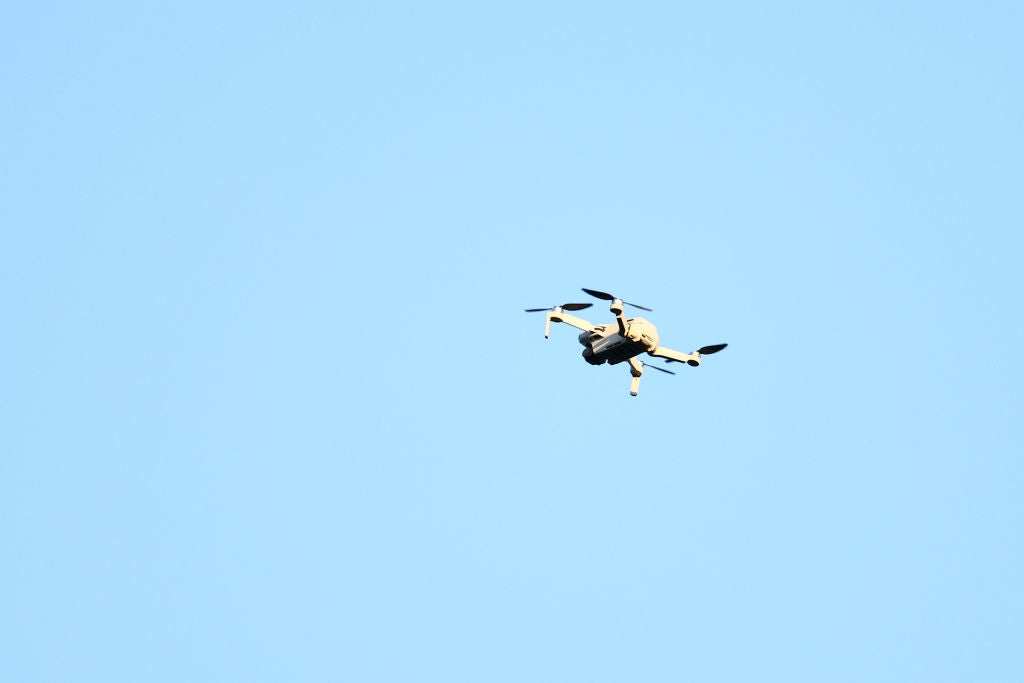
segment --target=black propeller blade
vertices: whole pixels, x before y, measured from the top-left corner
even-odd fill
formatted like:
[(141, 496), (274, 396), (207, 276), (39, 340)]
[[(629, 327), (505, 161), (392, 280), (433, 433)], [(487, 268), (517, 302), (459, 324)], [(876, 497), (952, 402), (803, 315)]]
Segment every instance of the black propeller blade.
[[(584, 292), (599, 299), (611, 301), (618, 297), (616, 297), (607, 293), (585, 288), (581, 288)], [(651, 312), (652, 309), (639, 305), (624, 301), (622, 302), (625, 304), (643, 310)]]
[(676, 373), (657, 366), (646, 363), (641, 361), (642, 366), (647, 367), (664, 372), (671, 375), (675, 375)]
[(525, 312), (545, 312), (552, 311), (558, 308), (569, 311), (577, 311), (585, 309), (594, 305), (590, 303), (567, 303), (560, 306), (556, 306), (545, 308), (541, 308), (525, 309)]
[(581, 290), (590, 295), (603, 300), (613, 300), (615, 297), (609, 294), (602, 292), (585, 288)]
[(726, 348), (728, 344), (722, 343), (723, 344), (710, 345), (702, 347), (696, 352), (703, 355), (708, 355), (716, 353)]

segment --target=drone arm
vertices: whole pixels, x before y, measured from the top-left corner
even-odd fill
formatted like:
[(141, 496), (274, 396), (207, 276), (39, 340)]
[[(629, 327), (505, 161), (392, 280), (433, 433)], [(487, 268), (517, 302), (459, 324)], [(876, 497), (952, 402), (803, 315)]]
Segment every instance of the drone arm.
[(555, 311), (547, 314), (547, 320), (545, 330), (545, 339), (549, 336), (550, 322), (561, 322), (567, 324), (583, 331), (592, 332), (595, 328), (593, 324), (585, 320), (561, 311)]
[(624, 315), (623, 302), (619, 299), (613, 299), (609, 309), (616, 317), (616, 321), (618, 328), (618, 333), (622, 336), (627, 336), (627, 321)]
[(665, 347), (659, 346), (648, 352), (649, 355), (666, 359), (677, 362), (684, 362), (692, 366), (697, 366), (700, 362), (700, 354), (696, 352), (692, 354), (687, 354)]
[(630, 394), (634, 397), (638, 395), (639, 385), (643, 370), (643, 363), (635, 358), (628, 358), (628, 362), (630, 366), (632, 379), (631, 378)]

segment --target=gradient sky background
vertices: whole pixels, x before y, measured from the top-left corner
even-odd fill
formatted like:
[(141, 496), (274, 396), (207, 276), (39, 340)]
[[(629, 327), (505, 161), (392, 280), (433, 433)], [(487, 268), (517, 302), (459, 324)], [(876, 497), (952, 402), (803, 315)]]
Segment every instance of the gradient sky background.
[[(1024, 12), (1017, 3), (644, 3), (512, 3), (12, 3), (1, 12), (0, 297), (0, 679), (8, 681), (387, 681), (1016, 682), (1024, 679), (1024, 583), (1021, 348)], [(675, 377), (647, 372), (638, 398), (628, 396), (629, 370), (584, 364), (574, 329), (559, 325), (543, 340), (543, 316), (522, 309), (588, 299), (578, 288), (598, 288), (651, 307), (664, 344), (683, 351), (724, 340), (730, 348)], [(603, 305), (582, 314), (607, 322)]]

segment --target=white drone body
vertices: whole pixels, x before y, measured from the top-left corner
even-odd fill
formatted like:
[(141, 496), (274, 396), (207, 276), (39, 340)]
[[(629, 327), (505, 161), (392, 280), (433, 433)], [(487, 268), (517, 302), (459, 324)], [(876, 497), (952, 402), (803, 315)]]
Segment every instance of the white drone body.
[(703, 347), (692, 353), (686, 354), (660, 345), (660, 340), (656, 327), (646, 319), (639, 317), (626, 319), (623, 314), (623, 304), (649, 311), (650, 309), (630, 303), (606, 293), (584, 288), (585, 292), (597, 298), (610, 301), (610, 310), (616, 317), (615, 323), (596, 325), (565, 311), (579, 311), (593, 304), (566, 304), (549, 308), (526, 309), (526, 312), (546, 312), (545, 339), (549, 336), (551, 322), (564, 323), (581, 330), (577, 340), (585, 347), (581, 355), (591, 365), (629, 363), (632, 379), (629, 393), (636, 397), (644, 367), (651, 367), (659, 371), (676, 374), (662, 368), (644, 363), (636, 358), (643, 353), (656, 357), (666, 359), (666, 363), (683, 362), (695, 368), (700, 365), (702, 355), (710, 355), (724, 349), (728, 344), (719, 344)]

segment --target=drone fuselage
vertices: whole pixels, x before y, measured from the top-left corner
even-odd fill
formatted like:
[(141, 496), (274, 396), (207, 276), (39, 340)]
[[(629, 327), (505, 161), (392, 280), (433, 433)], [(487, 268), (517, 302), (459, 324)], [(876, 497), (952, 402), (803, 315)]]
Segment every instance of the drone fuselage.
[[(591, 365), (629, 363), (631, 377), (630, 394), (636, 396), (645, 363), (636, 357), (646, 352), (650, 356), (695, 367), (700, 365), (701, 355), (716, 353), (724, 348), (726, 344), (706, 346), (688, 354), (660, 346), (657, 328), (644, 318), (625, 318), (623, 311), (624, 301), (607, 293), (584, 289), (587, 293), (600, 299), (610, 301), (609, 311), (617, 317), (613, 323), (597, 325), (569, 313), (588, 308), (590, 304), (570, 303), (544, 308), (525, 309), (528, 313), (547, 312), (543, 337), (548, 338), (552, 322), (563, 323), (581, 330), (578, 340), (583, 347), (582, 357)], [(643, 310), (651, 310), (635, 304), (627, 304)], [(670, 374), (676, 374), (655, 366), (649, 366)]]
[(589, 363), (595, 365), (606, 363), (613, 365), (626, 361), (640, 354), (650, 352), (659, 346), (659, 337), (656, 327), (646, 319), (637, 317), (626, 320), (624, 328), (620, 333), (618, 323), (595, 326), (593, 331), (585, 331), (578, 336), (579, 342), (584, 346), (583, 357)]

